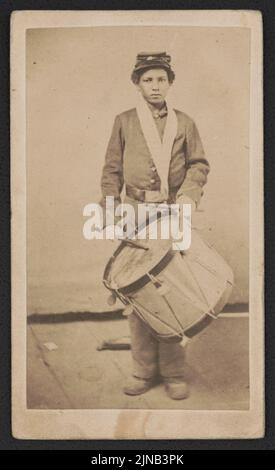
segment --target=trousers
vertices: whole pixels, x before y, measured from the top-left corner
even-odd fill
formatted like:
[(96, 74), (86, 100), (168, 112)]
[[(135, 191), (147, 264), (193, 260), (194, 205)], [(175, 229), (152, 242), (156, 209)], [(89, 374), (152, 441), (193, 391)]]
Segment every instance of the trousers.
[(159, 375), (166, 379), (178, 377), (182, 377), (184, 374), (184, 367), (185, 351), (180, 343), (166, 343), (158, 341), (151, 333), (142, 320), (133, 312), (128, 316), (131, 339), (131, 346), (133, 366), (133, 375), (139, 378), (148, 379)]

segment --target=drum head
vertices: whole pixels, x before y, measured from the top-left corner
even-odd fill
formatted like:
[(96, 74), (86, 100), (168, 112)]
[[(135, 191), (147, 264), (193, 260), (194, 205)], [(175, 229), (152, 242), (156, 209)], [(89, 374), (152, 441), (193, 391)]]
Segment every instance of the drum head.
[(119, 289), (125, 293), (139, 288), (151, 280), (148, 274), (164, 268), (163, 267), (171, 259), (172, 253), (172, 239), (163, 238), (165, 223), (169, 222), (169, 217), (158, 218), (146, 223), (135, 236), (133, 240), (135, 244), (131, 244), (131, 240), (122, 241), (107, 265), (104, 274), (104, 281), (107, 288), (116, 290)]
[(114, 254), (107, 266), (104, 274), (104, 278), (108, 283), (108, 287), (112, 289), (120, 289), (131, 285), (153, 270), (163, 259), (171, 249), (172, 244), (171, 240), (141, 240), (142, 245), (148, 249), (141, 248), (131, 245), (126, 242), (122, 241), (119, 247)]

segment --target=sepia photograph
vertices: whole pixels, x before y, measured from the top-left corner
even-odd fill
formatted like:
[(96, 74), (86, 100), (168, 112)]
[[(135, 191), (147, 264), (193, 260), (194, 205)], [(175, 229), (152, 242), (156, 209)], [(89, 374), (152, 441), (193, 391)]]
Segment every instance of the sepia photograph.
[(264, 436), (263, 182), (262, 105), (262, 26), (260, 13), (251, 11), (166, 11), (97, 12), (14, 12), (11, 24), (11, 45), (12, 253), (12, 311), (13, 435), (23, 439), (187, 439), (250, 438)]

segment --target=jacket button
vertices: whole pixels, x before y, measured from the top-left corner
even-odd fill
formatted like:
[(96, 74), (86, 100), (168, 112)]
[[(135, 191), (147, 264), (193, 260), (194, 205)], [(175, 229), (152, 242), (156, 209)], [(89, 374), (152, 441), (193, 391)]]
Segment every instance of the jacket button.
[(152, 184), (155, 183), (155, 179), (151, 179), (150, 181)]

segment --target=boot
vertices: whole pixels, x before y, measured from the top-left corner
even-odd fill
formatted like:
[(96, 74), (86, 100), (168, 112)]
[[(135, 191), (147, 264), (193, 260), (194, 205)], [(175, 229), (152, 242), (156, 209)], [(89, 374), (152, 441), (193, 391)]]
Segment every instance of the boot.
[(173, 378), (165, 379), (165, 387), (167, 394), (171, 399), (175, 400), (179, 400), (186, 399), (189, 395), (189, 391), (187, 383), (186, 383), (182, 377), (175, 377), (177, 378)]
[(133, 376), (132, 378), (128, 380), (128, 381), (123, 389), (124, 393), (132, 396), (139, 395), (144, 393), (153, 387), (157, 383), (156, 378), (151, 378), (145, 379)]

